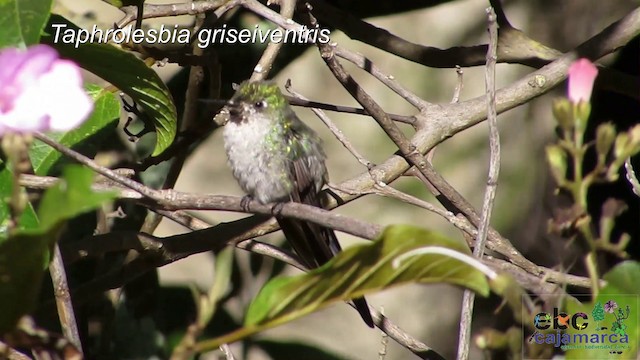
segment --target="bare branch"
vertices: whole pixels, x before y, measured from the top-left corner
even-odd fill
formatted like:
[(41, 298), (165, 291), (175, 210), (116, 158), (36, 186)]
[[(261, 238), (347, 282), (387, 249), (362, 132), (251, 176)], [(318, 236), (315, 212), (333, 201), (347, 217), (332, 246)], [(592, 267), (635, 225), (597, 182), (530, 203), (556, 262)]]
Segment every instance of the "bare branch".
[[(261, 58), (254, 68), (250, 80), (251, 81), (263, 80), (267, 78), (273, 64), (284, 43), (285, 42), (269, 42)], [(296, 2), (295, 0), (280, 0), (280, 15), (289, 21), (293, 18)]]
[(454, 93), (452, 98), (451, 103), (458, 103), (459, 101), (460, 95), (464, 85), (463, 78), (463, 76), (464, 72), (460, 66), (456, 66), (457, 81), (454, 89)]
[(405, 100), (418, 109), (422, 109), (431, 105), (396, 81), (393, 76), (384, 73), (370, 60), (361, 54), (346, 50), (340, 47), (335, 47), (334, 50), (335, 55), (353, 63), (360, 68), (368, 72), (385, 85)]
[(82, 345), (76, 321), (75, 314), (67, 280), (64, 264), (58, 244), (53, 247), (53, 257), (49, 267), (58, 314), (64, 337), (70, 341), (75, 347), (82, 355)]
[[(485, 81), (487, 105), (487, 113), (489, 129), (490, 159), (487, 183), (483, 202), (482, 215), (474, 245), (473, 254), (477, 258), (482, 259), (484, 252), (495, 196), (500, 166), (500, 142), (495, 103), (495, 69), (497, 54), (498, 28), (496, 17), (493, 7), (487, 9), (488, 20), (489, 42), (488, 52), (486, 58)], [(470, 339), (475, 293), (465, 289), (462, 304), (457, 359), (462, 360), (467, 360), (469, 356)]]

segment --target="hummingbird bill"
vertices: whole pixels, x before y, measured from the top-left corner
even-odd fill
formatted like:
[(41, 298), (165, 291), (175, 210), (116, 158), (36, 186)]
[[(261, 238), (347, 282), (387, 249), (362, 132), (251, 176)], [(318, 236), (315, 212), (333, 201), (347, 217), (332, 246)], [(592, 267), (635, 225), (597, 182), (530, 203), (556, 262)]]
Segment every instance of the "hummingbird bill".
[[(317, 134), (299, 119), (282, 93), (277, 84), (271, 81), (245, 81), (239, 86), (227, 105), (229, 119), (223, 130), (224, 145), (230, 167), (241, 188), (252, 198), (262, 203), (279, 203), (291, 201), (322, 208), (321, 190), (328, 180), (328, 175), (325, 163), (326, 158), (321, 141)], [(310, 222), (275, 216), (286, 238), (305, 266), (311, 269), (321, 266), (342, 250), (333, 230)], [(353, 302), (365, 323), (370, 327), (375, 326), (365, 298), (356, 298)]]

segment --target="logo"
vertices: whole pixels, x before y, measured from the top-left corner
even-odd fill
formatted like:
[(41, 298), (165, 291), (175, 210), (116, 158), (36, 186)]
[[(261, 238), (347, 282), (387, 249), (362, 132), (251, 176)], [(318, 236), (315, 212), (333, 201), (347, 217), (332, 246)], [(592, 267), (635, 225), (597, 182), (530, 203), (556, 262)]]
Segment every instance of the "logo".
[(631, 355), (635, 360), (635, 355), (629, 354), (630, 349), (637, 346), (637, 332), (631, 331), (631, 337), (629, 326), (638, 327), (638, 296), (620, 296), (612, 296), (604, 302), (598, 300), (589, 312), (582, 311), (574, 313), (555, 307), (551, 313), (541, 312), (535, 315), (533, 319), (534, 332), (527, 340), (532, 345), (544, 345), (562, 349), (564, 351), (598, 351), (609, 358), (614, 359), (625, 359)]

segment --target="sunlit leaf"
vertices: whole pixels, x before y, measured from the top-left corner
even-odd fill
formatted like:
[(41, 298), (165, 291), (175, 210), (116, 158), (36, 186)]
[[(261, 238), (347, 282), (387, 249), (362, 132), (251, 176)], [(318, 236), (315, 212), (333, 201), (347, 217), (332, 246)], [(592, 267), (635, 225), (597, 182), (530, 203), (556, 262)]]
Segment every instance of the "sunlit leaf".
[(49, 17), (52, 4), (52, 0), (2, 0), (0, 3), (0, 48), (9, 47), (24, 47), (38, 43), (42, 31)]
[(465, 287), (485, 296), (489, 293), (488, 283), (484, 275), (475, 268), (463, 262), (444, 255), (434, 254), (415, 256), (404, 260), (397, 269), (391, 265), (395, 258), (416, 249), (426, 247), (440, 247), (471, 255), (467, 245), (461, 240), (455, 240), (412, 226), (399, 225), (388, 227), (379, 239), (369, 245), (355, 246), (345, 250), (325, 265), (306, 274), (290, 277), (278, 277), (266, 284), (251, 304), (245, 320), (245, 327), (225, 336), (201, 343), (201, 349), (216, 348), (219, 344), (232, 342), (255, 333), (295, 319), (332, 304), (407, 283), (448, 283)]

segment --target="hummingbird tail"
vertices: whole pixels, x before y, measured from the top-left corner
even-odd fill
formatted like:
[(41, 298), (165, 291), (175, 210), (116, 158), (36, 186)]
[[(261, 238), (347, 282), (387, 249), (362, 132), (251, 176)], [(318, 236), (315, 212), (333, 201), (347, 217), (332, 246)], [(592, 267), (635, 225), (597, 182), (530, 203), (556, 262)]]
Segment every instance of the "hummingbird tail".
[(371, 312), (370, 312), (368, 304), (364, 297), (359, 297), (361, 298), (357, 298), (353, 299), (353, 302), (356, 309), (359, 313), (363, 320), (370, 328), (374, 328), (374, 323)]
[[(279, 224), (288, 241), (304, 265), (311, 269), (321, 266), (332, 258), (337, 253), (341, 250), (340, 245), (334, 231), (309, 222), (280, 217), (276, 217)], [(363, 320), (369, 327), (374, 328), (374, 323), (367, 303), (363, 297), (352, 299), (356, 309), (360, 314)]]

